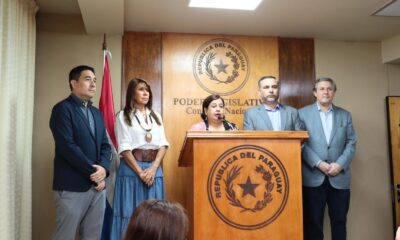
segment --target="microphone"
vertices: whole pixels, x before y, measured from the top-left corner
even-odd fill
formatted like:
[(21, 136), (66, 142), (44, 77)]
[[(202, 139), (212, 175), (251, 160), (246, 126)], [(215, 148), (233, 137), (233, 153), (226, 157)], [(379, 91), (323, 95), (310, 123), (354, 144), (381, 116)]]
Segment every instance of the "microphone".
[(217, 115), (218, 120), (224, 120), (226, 118), (224, 116), (219, 114), (220, 115)]

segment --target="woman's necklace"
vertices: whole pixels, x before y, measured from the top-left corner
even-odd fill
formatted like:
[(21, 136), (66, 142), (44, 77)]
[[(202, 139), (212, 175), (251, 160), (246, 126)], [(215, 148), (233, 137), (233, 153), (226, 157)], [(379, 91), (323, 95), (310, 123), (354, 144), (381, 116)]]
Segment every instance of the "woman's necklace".
[(141, 123), (139, 119), (136, 115), (135, 113), (135, 117), (137, 121), (143, 130), (144, 129), (146, 132), (145, 137), (145, 141), (148, 143), (150, 143), (152, 139), (152, 132), (151, 134), (152, 126), (153, 124), (151, 115), (149, 115), (149, 117), (151, 124), (149, 129), (146, 129)]

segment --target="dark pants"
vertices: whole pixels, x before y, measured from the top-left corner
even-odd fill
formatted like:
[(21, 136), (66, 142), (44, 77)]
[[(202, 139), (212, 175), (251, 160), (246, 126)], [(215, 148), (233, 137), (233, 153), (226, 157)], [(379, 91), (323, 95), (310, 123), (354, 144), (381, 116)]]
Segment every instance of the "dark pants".
[(307, 187), (303, 186), (303, 194), (304, 240), (323, 240), (323, 222), (326, 203), (328, 206), (331, 228), (332, 240), (346, 240), (346, 227), (347, 213), (349, 208), (350, 196), (350, 189), (336, 189), (331, 186), (327, 177), (326, 178), (322, 185), (318, 187)]

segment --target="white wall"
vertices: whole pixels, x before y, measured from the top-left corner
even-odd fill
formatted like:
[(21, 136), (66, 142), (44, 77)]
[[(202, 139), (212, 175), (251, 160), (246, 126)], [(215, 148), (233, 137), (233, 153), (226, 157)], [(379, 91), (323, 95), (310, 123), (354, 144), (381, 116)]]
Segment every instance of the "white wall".
[[(51, 239), (55, 218), (52, 190), (54, 143), (49, 126), (49, 120), (52, 107), (59, 101), (65, 98), (70, 94), (68, 76), (70, 70), (77, 65), (89, 65), (95, 68), (97, 79), (97, 93), (92, 100), (95, 106), (98, 106), (101, 91), (103, 64), (103, 57), (102, 48), (103, 36), (86, 35), (83, 31), (83, 23), (79, 16), (39, 16), (38, 20), (35, 93), (34, 123), (33, 130), (33, 154), (32, 159), (33, 165), (33, 240)], [(122, 36), (107, 36), (108, 49), (112, 52), (113, 57), (110, 61), (110, 66), (114, 97), (114, 103), (116, 112), (120, 109), (121, 87), (121, 62)]]
[[(352, 240), (365, 239), (393, 239), (390, 184), (390, 178), (388, 152), (388, 141), (386, 121), (385, 98), (389, 93), (388, 89), (389, 83), (387, 76), (387, 67), (381, 61), (380, 42), (344, 42), (320, 40), (315, 40), (316, 66), (316, 77), (327, 76), (331, 77), (336, 81), (338, 88), (334, 103), (352, 112), (353, 121), (358, 138), (356, 154), (352, 164), (351, 202), (348, 218), (348, 239)], [(329, 224), (325, 224), (325, 234), (327, 240), (331, 239)]]

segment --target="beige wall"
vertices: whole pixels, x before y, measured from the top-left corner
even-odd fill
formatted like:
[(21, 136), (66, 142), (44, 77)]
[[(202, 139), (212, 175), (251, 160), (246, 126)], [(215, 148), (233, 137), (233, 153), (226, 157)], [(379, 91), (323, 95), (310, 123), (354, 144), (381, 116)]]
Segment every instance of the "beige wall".
[(382, 61), (385, 63), (400, 63), (400, 34), (389, 38), (388, 38), (382, 41), (381, 45), (382, 49), (381, 48), (382, 54)]
[[(380, 43), (350, 42), (316, 40), (315, 44), (316, 64), (316, 76), (329, 76), (335, 79), (339, 88), (334, 103), (345, 108), (352, 112), (354, 124), (358, 137), (357, 152), (352, 166), (353, 176), (349, 217), (349, 240), (368, 239), (392, 239), (392, 221), (390, 191), (390, 182), (387, 143), (386, 116), (384, 99), (386, 95), (400, 95), (400, 85), (398, 80), (400, 75), (400, 65), (382, 65)], [(33, 239), (49, 239), (53, 230), (55, 217), (53, 199), (51, 188), (53, 167), (54, 145), (48, 123), (52, 106), (69, 94), (68, 81), (68, 73), (71, 68), (79, 64), (88, 64), (96, 68), (98, 79), (98, 93), (93, 100), (97, 106), (100, 94), (102, 71), (102, 36), (95, 36), (85, 35), (82, 21), (79, 16), (39, 16), (38, 21), (36, 71), (33, 148)], [(121, 57), (121, 36), (108, 36), (108, 45), (113, 54), (111, 66), (115, 104), (116, 110), (120, 109)], [(326, 226), (326, 239), (330, 239), (327, 224)]]
[(387, 64), (387, 74), (389, 83), (388, 88), (388, 95), (395, 96), (400, 96), (400, 64)]
[[(334, 103), (345, 108), (351, 112), (358, 140), (356, 154), (352, 164), (351, 202), (348, 218), (348, 239), (352, 240), (365, 239), (393, 239), (390, 191), (390, 179), (387, 140), (385, 98), (388, 94), (389, 81), (387, 77), (387, 68), (381, 61), (380, 43), (362, 42), (340, 42), (320, 40), (316, 40), (315, 44), (316, 64), (316, 77), (327, 76), (332, 77), (338, 85), (338, 89)], [(326, 223), (325, 230), (326, 239), (330, 240), (330, 229)]]
[[(98, 78), (96, 95), (93, 100), (94, 105), (98, 106), (102, 81), (102, 60), (103, 56), (102, 49), (103, 36), (85, 35), (83, 31), (83, 25), (80, 16), (39, 16), (38, 21), (35, 91), (35, 100), (33, 134), (33, 210), (33, 240), (51, 239), (55, 219), (55, 215), (52, 192), (52, 183), (54, 148), (54, 143), (49, 126), (49, 121), (51, 110), (54, 104), (68, 96), (70, 92), (68, 82), (68, 73), (73, 67), (83, 64), (94, 67)], [(115, 111), (120, 110), (121, 68), (121, 48), (122, 40), (121, 36), (107, 36), (108, 49), (112, 52), (112, 59), (110, 65), (113, 88)]]

